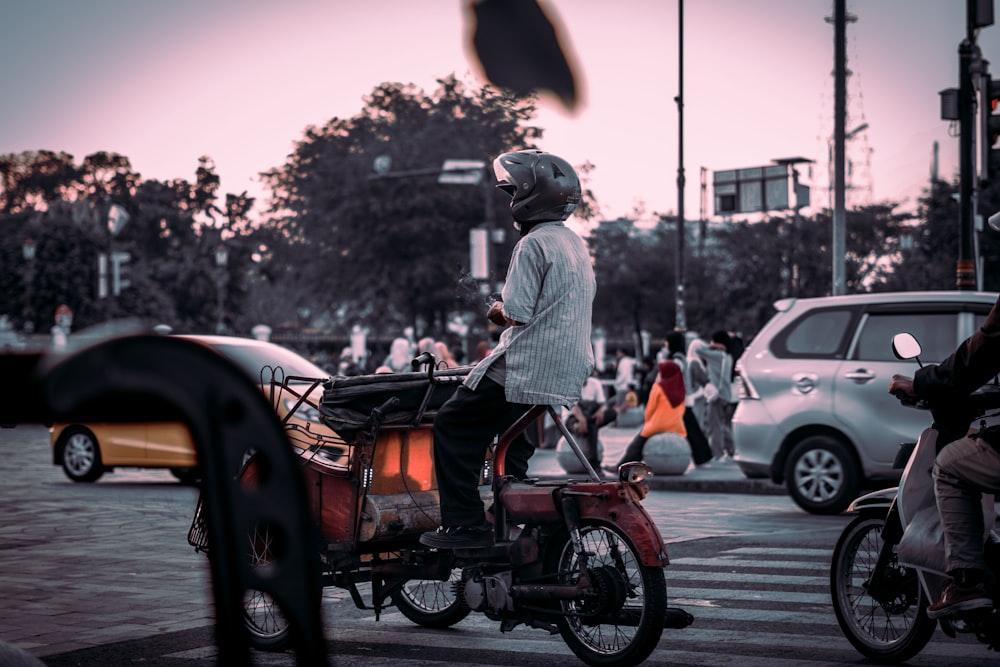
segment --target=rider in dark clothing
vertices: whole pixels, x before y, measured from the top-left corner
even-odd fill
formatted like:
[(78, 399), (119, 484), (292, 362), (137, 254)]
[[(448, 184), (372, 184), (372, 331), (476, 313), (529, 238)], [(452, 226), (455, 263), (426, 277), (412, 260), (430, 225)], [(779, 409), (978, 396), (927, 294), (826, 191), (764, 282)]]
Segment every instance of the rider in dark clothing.
[[(938, 453), (933, 471), (936, 498), (943, 528), (947, 571), (952, 580), (945, 584), (940, 599), (927, 608), (929, 618), (949, 616), (962, 611), (992, 607), (993, 602), (984, 587), (986, 568), (984, 557), (984, 521), (981, 496), (983, 492), (1000, 495), (1000, 437), (972, 430), (966, 434), (960, 433)], [(940, 364), (927, 366), (917, 371), (913, 379), (899, 375), (893, 376), (889, 389), (891, 394), (899, 390), (919, 398), (958, 401), (986, 383), (1000, 371), (1000, 298), (979, 330), (965, 340), (951, 356)], [(961, 429), (969, 428), (967, 419)]]

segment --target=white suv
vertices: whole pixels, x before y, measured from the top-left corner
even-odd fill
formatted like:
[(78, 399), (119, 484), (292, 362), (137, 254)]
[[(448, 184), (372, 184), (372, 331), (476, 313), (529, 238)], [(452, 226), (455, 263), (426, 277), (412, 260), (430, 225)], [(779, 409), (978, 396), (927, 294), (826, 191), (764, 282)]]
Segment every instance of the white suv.
[(891, 467), (900, 443), (913, 441), (928, 424), (928, 414), (903, 407), (887, 391), (892, 374), (913, 375), (917, 362), (896, 360), (890, 347), (893, 334), (906, 331), (915, 335), (923, 347), (922, 363), (939, 363), (982, 324), (998, 296), (994, 293), (946, 291), (934, 292), (875, 293), (849, 296), (781, 300), (773, 304), (777, 312), (752, 340), (736, 364), (742, 383), (742, 396), (733, 420), (736, 462), (748, 478), (770, 478), (777, 483), (785, 483), (793, 500), (802, 508), (816, 514), (841, 513), (863, 487), (895, 484), (901, 472)]

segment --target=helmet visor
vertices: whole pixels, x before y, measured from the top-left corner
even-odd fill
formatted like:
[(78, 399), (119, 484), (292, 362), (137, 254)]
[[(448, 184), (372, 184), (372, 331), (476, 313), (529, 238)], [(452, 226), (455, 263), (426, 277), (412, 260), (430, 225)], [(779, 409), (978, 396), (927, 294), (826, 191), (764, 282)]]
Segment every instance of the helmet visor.
[(514, 197), (518, 188), (516, 179), (512, 176), (503, 160), (506, 155), (501, 155), (493, 161), (493, 168), (497, 182), (496, 187), (502, 190), (512, 197)]

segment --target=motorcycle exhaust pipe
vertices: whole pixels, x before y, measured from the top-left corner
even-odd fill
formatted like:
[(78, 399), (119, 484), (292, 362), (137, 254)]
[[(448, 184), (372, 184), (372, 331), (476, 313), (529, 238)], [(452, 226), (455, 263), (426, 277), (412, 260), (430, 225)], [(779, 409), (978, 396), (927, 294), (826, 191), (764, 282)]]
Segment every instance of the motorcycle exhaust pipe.
[(534, 600), (567, 600), (577, 600), (590, 585), (549, 585), (539, 584), (537, 585), (515, 585), (510, 588), (510, 594), (513, 599)]
[(412, 563), (392, 562), (376, 563), (371, 566), (372, 576), (378, 576), (385, 580), (400, 579), (422, 579), (447, 581), (450, 577), (453, 566), (453, 558), (433, 558), (424, 563)]

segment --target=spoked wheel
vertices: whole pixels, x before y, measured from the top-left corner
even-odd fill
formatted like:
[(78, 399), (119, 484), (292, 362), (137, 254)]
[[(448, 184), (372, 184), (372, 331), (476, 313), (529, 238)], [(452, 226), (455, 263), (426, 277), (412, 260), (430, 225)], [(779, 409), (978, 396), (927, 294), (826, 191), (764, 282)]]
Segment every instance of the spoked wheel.
[(454, 569), (448, 581), (426, 580), (409, 580), (398, 590), (392, 593), (393, 602), (403, 615), (413, 622), (424, 627), (435, 628), (448, 628), (465, 619), (469, 615), (470, 610), (463, 597), (457, 593), (461, 580), (461, 569)]
[[(249, 590), (244, 593), (244, 624), (250, 634), (252, 646), (260, 650), (271, 651), (282, 651), (290, 645), (290, 623), (283, 615), (277, 602), (265, 591)], [(265, 568), (274, 560), (274, 555), (281, 546), (275, 543), (276, 532), (265, 525), (256, 528), (249, 537), (248, 548), (248, 555), (251, 566), (255, 568)]]
[[(560, 602), (563, 614), (557, 622), (563, 639), (576, 656), (589, 665), (619, 667), (637, 665), (646, 659), (655, 648), (662, 634), (666, 613), (666, 587), (663, 568), (642, 565), (631, 543), (617, 527), (601, 525), (588, 525), (581, 529), (583, 551), (592, 554), (588, 563), (588, 572), (596, 590), (595, 594), (584, 600)], [(553, 565), (561, 583), (572, 584), (579, 580), (579, 563), (568, 535), (564, 534), (553, 550)]]
[(866, 657), (886, 663), (901, 663), (915, 656), (929, 642), (937, 622), (928, 618), (925, 612), (928, 602), (913, 569), (900, 566), (894, 556), (880, 581), (872, 583), (873, 572), (883, 544), (882, 535), (884, 521), (883, 517), (862, 515), (856, 518), (845, 528), (834, 550), (831, 572), (831, 596), (836, 615), (842, 631), (854, 647)]

